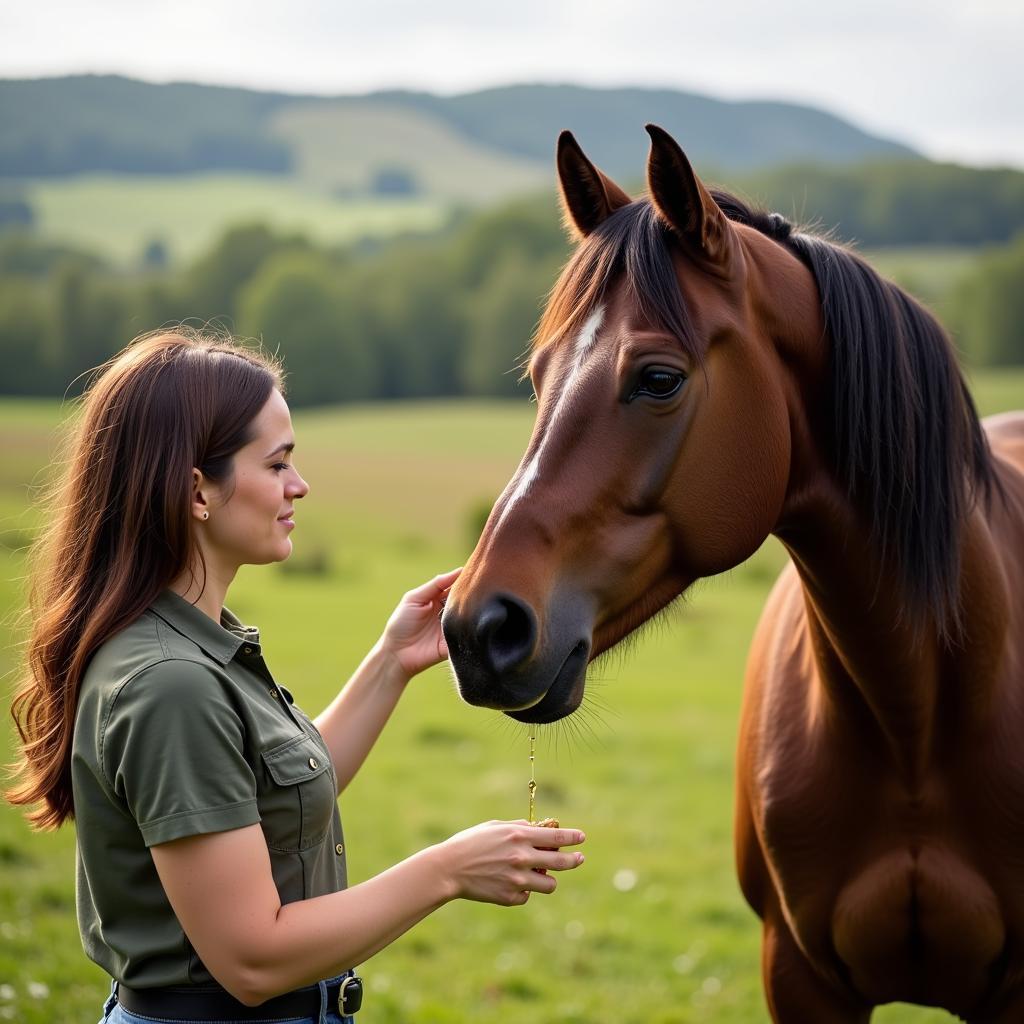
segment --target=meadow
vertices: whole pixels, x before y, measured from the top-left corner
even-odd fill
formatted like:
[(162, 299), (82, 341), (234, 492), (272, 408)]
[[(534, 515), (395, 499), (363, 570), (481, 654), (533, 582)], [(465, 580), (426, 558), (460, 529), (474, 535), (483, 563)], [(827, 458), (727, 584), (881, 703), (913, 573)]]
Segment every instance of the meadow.
[[(731, 861), (733, 750), (746, 648), (762, 602), (785, 556), (772, 540), (742, 567), (703, 584), (622, 657), (603, 661), (591, 670), (590, 700), (577, 721), (538, 730), (538, 812), (587, 831), (586, 865), (561, 879), (558, 891), (515, 910), (460, 902), (444, 908), (361, 968), (367, 991), (360, 1024), (585, 1024), (612, 1020), (630, 1024), (748, 1024), (766, 1020), (759, 974), (759, 923), (739, 894)], [(499, 493), (525, 446), (533, 418), (528, 403), (387, 403), (298, 412), (296, 462), (313, 489), (298, 508), (294, 558), (281, 566), (243, 569), (229, 603), (244, 621), (260, 625), (271, 668), (308, 711), (319, 712), (373, 641), (400, 593), (434, 573), (461, 563), (472, 546), (481, 509)], [(522, 817), (527, 813), (528, 728), (460, 702), (442, 665), (414, 681), (363, 772), (340, 798), (353, 883), (479, 820)], [(34, 1024), (96, 1021), (109, 983), (81, 952), (74, 916), (74, 828), (34, 835), (13, 808), (1, 806), (0, 820), (0, 1019)], [(5, 400), (0, 406), (0, 616), (0, 669), (12, 685), (26, 543), (39, 523), (31, 501), (49, 471), (61, 409), (55, 402)], [(1024, 406), (1024, 370), (974, 375), (975, 394), (983, 413)], [(874, 1015), (881, 1024), (936, 1024), (953, 1018), (935, 1011), (892, 1005)], [(12, 729), (5, 721), (0, 748), (10, 760)]]
[(383, 238), (408, 232), (429, 232), (440, 228), (449, 215), (450, 204), (431, 197), (345, 197), (283, 175), (211, 173), (186, 176), (83, 175), (70, 179), (37, 179), (27, 184), (25, 193), (37, 216), (36, 231), (39, 237), (93, 251), (119, 268), (137, 267), (150, 243), (162, 242), (172, 262), (188, 263), (211, 247), (230, 226), (260, 222), (280, 231), (301, 233), (320, 245), (348, 245), (366, 238)]

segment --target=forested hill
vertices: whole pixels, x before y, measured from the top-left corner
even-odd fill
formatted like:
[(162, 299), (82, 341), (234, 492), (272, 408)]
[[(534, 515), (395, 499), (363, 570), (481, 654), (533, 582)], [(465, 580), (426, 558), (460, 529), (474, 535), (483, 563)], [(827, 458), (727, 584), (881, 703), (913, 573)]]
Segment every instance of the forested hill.
[(614, 176), (635, 177), (648, 142), (642, 126), (651, 121), (671, 132), (699, 163), (731, 171), (803, 162), (831, 164), (919, 156), (907, 146), (869, 134), (823, 109), (772, 101), (726, 101), (677, 90), (636, 88), (596, 89), (565, 85), (516, 85), (447, 98), (420, 93), (379, 93), (378, 98), (388, 97), (445, 118), (470, 137), (517, 155), (549, 162), (557, 134), (564, 128), (572, 129), (594, 161)]
[(399, 172), (396, 183), (419, 181), (421, 150), (445, 144), (454, 161), (471, 164), (479, 175), (499, 172), (512, 184), (532, 185), (548, 179), (555, 137), (561, 128), (571, 128), (596, 161), (612, 174), (635, 178), (647, 146), (642, 125), (652, 120), (676, 135), (699, 165), (734, 171), (794, 162), (837, 163), (917, 156), (909, 147), (870, 135), (824, 110), (778, 102), (728, 102), (679, 91), (643, 89), (596, 89), (562, 85), (518, 85), (447, 97), (411, 92), (383, 92), (361, 96), (316, 97), (190, 84), (152, 84), (115, 76), (88, 75), (36, 80), (0, 80), (0, 176), (33, 178), (90, 172), (175, 173), (223, 169), (330, 176), (325, 169), (358, 153), (363, 164), (378, 154), (380, 168)]

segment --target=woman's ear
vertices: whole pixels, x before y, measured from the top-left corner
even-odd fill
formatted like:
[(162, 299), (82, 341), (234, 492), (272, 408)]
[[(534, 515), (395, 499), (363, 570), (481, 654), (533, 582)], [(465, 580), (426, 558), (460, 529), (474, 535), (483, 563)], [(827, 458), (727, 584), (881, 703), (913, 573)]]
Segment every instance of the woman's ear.
[(201, 472), (193, 466), (192, 475), (192, 490), (191, 513), (194, 519), (205, 521), (209, 519), (210, 514), (207, 491), (209, 490), (206, 480)]

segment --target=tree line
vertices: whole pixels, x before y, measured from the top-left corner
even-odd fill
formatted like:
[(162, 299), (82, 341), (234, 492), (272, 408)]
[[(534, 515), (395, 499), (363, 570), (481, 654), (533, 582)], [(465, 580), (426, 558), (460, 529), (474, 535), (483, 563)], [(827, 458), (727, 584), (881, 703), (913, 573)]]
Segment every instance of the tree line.
[[(15, 233), (0, 238), (0, 393), (11, 395), (76, 394), (92, 369), (138, 334), (177, 322), (220, 324), (237, 335), (255, 339), (284, 357), (291, 400), (298, 406), (359, 400), (451, 396), (507, 396), (517, 394), (520, 366), (546, 295), (569, 251), (553, 199), (523, 201), (461, 219), (440, 234), (343, 249), (320, 248), (304, 238), (257, 225), (235, 227), (198, 261), (181, 269), (153, 267), (128, 274), (111, 269), (97, 257)], [(954, 289), (944, 305), (961, 349), (978, 364), (1024, 364), (1024, 288), (1024, 236), (1005, 246), (993, 247)]]
[(974, 168), (925, 161), (903, 160), (871, 162), (837, 167), (811, 165), (785, 166), (731, 179), (741, 192), (797, 222), (828, 229), (837, 228), (842, 238), (866, 246), (919, 245), (977, 245), (1007, 241), (1024, 229), (1024, 173), (1010, 168)]
[(553, 203), (519, 203), (456, 222), (441, 234), (341, 249), (318, 247), (302, 236), (282, 233), (258, 224), (233, 228), (203, 257), (187, 267), (119, 273), (91, 254), (41, 242), (26, 234), (0, 236), (0, 392), (21, 395), (74, 394), (83, 386), (86, 374), (138, 334), (177, 322), (218, 325), (281, 353), (287, 366), (289, 395), (297, 406), (379, 398), (406, 398), (447, 395), (508, 395), (516, 393), (516, 374), (508, 372), (524, 355), (546, 294), (569, 250)]

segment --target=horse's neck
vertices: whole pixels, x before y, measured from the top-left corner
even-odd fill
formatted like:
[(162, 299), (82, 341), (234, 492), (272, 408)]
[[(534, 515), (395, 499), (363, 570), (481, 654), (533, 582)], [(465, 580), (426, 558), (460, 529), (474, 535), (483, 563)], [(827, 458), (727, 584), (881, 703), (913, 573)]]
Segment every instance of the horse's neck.
[[(975, 510), (965, 525), (962, 561), (963, 633), (953, 645), (942, 642), (935, 626), (915, 626), (908, 616), (906, 599), (894, 573), (886, 568), (853, 509), (836, 488), (822, 486), (815, 497), (805, 492), (801, 508), (779, 532), (800, 574), (817, 670), (816, 681), (839, 729), (858, 729), (872, 719), (885, 741), (898, 773), (912, 789), (924, 781), (952, 720), (965, 729), (988, 713), (1008, 621), (1008, 596), (993, 592), (992, 581), (998, 577), (997, 556), (982, 515)], [(867, 710), (867, 716), (853, 712), (857, 703)]]
[(778, 247), (749, 230), (743, 233), (749, 282), (763, 326), (781, 356), (787, 380), (791, 443), (789, 488), (775, 532), (791, 552), (802, 582), (819, 684), (826, 706), (834, 710), (835, 728), (876, 728), (884, 738), (899, 772), (912, 785), (923, 780), (934, 757), (942, 727), (963, 711), (963, 726), (987, 712), (1007, 634), (1009, 599), (999, 567), (997, 550), (980, 510), (971, 511), (963, 527), (960, 582), (963, 631), (953, 646), (943, 643), (937, 628), (915, 628), (898, 574), (883, 563), (868, 528), (837, 481), (822, 439), (830, 437), (834, 413), (829, 396), (830, 359), (818, 289), (811, 271), (795, 258), (780, 258)]

